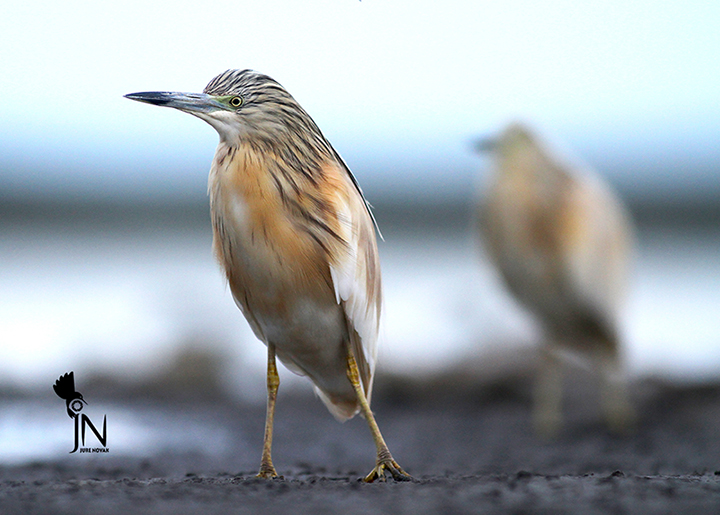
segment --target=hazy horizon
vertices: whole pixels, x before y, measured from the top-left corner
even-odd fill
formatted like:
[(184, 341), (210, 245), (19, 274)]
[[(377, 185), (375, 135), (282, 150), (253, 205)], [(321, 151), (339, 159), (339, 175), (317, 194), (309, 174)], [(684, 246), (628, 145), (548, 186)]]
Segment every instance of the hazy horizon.
[(549, 5), (520, 0), (508, 3), (332, 1), (219, 2), (214, 8), (222, 17), (197, 16), (197, 4), (177, 2), (78, 5), (47, 2), (6, 5), (0, 23), (0, 57), (3, 63), (0, 98), (0, 198), (22, 200), (49, 197), (82, 201), (100, 198), (199, 199), (205, 192), (206, 176), (217, 140), (216, 132), (200, 120), (178, 112), (132, 102), (122, 97), (129, 92), (155, 90), (200, 91), (213, 76), (229, 68), (252, 68), (275, 77), (299, 100), (354, 171), (371, 201), (454, 201), (475, 187), (488, 162), (472, 153), (472, 140), (501, 129), (510, 120), (523, 119), (599, 171), (627, 200), (711, 201), (720, 197), (720, 105), (718, 101), (720, 4), (613, 0), (599, 4), (564, 1)]

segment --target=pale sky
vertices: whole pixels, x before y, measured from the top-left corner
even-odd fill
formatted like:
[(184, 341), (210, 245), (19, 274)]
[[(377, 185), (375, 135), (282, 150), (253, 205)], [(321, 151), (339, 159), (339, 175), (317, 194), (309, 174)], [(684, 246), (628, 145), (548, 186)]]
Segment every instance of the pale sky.
[[(0, 9), (0, 192), (15, 193), (59, 192), (58, 185), (85, 194), (113, 191), (186, 191), (204, 180), (218, 136), (202, 121), (175, 111), (130, 102), (121, 96), (129, 92), (153, 90), (199, 91), (217, 74), (229, 68), (252, 68), (275, 77), (301, 102), (368, 189), (400, 183), (421, 188), (432, 184), (461, 185), (483, 165), (469, 150), (469, 141), (515, 118), (527, 120), (553, 136), (621, 184), (648, 183), (673, 189), (678, 175), (691, 173), (701, 191), (717, 183), (715, 173), (720, 156), (720, 3), (667, 1), (540, 2), (412, 1), (345, 0), (174, 2), (13, 2)], [(626, 177), (629, 168), (638, 176)]]

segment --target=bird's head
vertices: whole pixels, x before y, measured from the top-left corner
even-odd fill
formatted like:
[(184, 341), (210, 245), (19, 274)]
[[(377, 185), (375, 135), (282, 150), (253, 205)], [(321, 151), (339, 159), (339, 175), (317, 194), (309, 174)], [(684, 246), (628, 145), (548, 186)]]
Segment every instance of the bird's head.
[(481, 153), (495, 153), (500, 156), (506, 156), (526, 148), (530, 145), (534, 145), (534, 137), (531, 131), (527, 127), (522, 124), (516, 122), (511, 124), (497, 136), (491, 136), (482, 138), (475, 142), (475, 150)]
[(171, 107), (201, 118), (215, 128), (224, 142), (233, 145), (242, 140), (253, 140), (260, 142), (267, 140), (276, 140), (285, 136), (290, 137), (294, 134), (306, 135), (310, 134), (317, 135), (319, 131), (310, 117), (287, 91), (278, 83), (268, 76), (249, 70), (228, 70), (211, 80), (202, 93), (156, 92), (142, 92), (124, 95), (129, 99), (161, 106)]

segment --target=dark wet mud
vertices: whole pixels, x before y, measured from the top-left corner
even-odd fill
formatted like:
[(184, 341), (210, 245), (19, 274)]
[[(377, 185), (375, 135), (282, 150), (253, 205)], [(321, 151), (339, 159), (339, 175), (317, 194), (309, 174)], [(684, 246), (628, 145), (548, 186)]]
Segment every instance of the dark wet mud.
[(720, 513), (720, 389), (716, 385), (684, 387), (648, 382), (634, 388), (640, 417), (635, 433), (618, 437), (607, 431), (590, 403), (577, 396), (568, 400), (568, 421), (555, 441), (542, 441), (533, 434), (530, 422), (530, 401), (525, 386), (426, 385), (409, 388), (400, 381), (380, 383), (373, 409), (396, 460), (416, 478), (416, 482), (364, 484), (358, 480), (373, 467), (374, 449), (363, 420), (358, 418), (342, 425), (334, 421), (316, 398), (281, 394), (277, 413), (274, 452), (275, 466), (285, 479), (269, 481), (254, 478), (259, 462), (264, 414), (263, 405), (244, 406), (225, 401), (182, 402), (153, 400), (149, 405), (171, 420), (174, 412), (190, 413), (224, 426), (235, 436), (233, 448), (219, 455), (166, 450), (142, 457), (105, 455), (0, 467), (0, 514), (112, 514), (339, 513), (528, 513), (557, 514)]

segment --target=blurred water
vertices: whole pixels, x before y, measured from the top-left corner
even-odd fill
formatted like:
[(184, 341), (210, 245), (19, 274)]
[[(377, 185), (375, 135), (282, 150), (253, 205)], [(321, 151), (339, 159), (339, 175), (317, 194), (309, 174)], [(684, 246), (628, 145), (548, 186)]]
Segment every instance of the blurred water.
[[(265, 349), (254, 337), (234, 303), (210, 252), (210, 229), (204, 224), (151, 225), (126, 231), (121, 224), (12, 224), (0, 227), (0, 373), (4, 384), (47, 389), (59, 374), (72, 369), (82, 376), (94, 370), (132, 379), (156, 373), (182, 344), (204, 345), (225, 355), (230, 386), (248, 397), (264, 396)], [(466, 223), (420, 230), (390, 224), (385, 230), (386, 241), (380, 244), (385, 292), (385, 311), (381, 337), (380, 366), (386, 370), (412, 374), (430, 373), (503, 345), (530, 345), (535, 339), (534, 323), (506, 296), (497, 278), (484, 261)], [(685, 380), (714, 378), (720, 374), (720, 232), (711, 227), (644, 228), (641, 233), (635, 279), (627, 313), (626, 328), (629, 368), (634, 375), (655, 373)]]
[[(108, 402), (94, 403), (85, 410), (90, 420), (102, 434), (102, 419), (107, 417), (106, 442), (111, 456), (152, 456), (166, 451), (189, 453), (195, 452), (211, 456), (217, 456), (227, 452), (231, 447), (233, 440), (243, 436), (230, 434), (227, 427), (210, 416), (201, 416), (197, 411), (165, 410), (156, 406), (133, 403), (131, 407)], [(0, 463), (9, 464), (68, 458), (75, 460), (92, 460), (109, 455), (71, 453), (74, 445), (74, 421), (67, 416), (62, 400), (57, 398), (46, 400), (0, 400)], [(93, 448), (101, 446), (89, 428), (84, 446)], [(171, 430), (179, 427), (183, 430)]]

